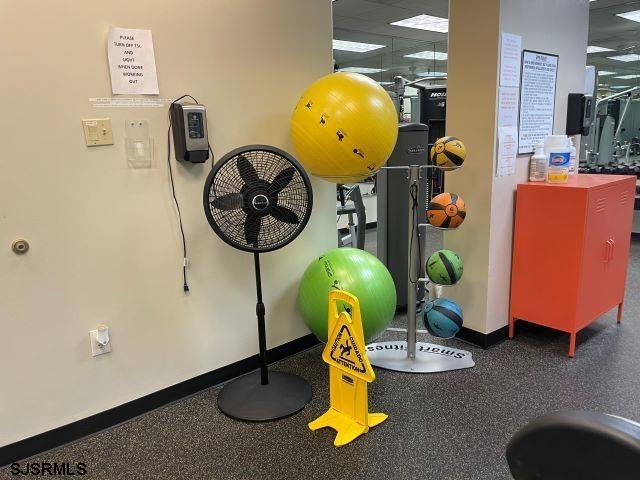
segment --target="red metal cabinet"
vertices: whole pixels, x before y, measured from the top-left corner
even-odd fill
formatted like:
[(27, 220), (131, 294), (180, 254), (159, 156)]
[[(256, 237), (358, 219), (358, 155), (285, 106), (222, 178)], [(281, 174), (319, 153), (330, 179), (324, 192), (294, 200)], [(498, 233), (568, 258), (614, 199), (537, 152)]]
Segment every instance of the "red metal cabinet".
[(523, 320), (570, 333), (569, 357), (574, 355), (576, 333), (613, 307), (618, 306), (618, 323), (621, 319), (635, 194), (636, 177), (611, 175), (579, 175), (573, 176), (568, 184), (554, 184), (531, 182), (517, 186), (510, 304), (509, 337), (513, 338), (515, 320)]

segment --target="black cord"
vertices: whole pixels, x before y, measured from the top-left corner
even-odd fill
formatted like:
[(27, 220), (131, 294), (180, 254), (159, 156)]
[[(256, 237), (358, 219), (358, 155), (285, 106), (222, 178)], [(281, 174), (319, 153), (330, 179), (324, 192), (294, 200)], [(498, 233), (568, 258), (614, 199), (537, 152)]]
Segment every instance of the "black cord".
[(212, 150), (212, 148), (209, 142), (208, 141), (208, 146), (211, 156), (211, 166), (213, 169), (214, 159), (214, 154)]
[[(176, 209), (182, 243), (183, 259), (182, 273), (183, 275), (183, 289), (184, 293), (189, 293), (189, 288), (187, 280), (187, 270), (189, 262), (187, 252), (187, 247), (182, 218), (179, 203), (176, 194), (172, 168), (170, 159), (171, 157), (171, 132), (172, 128), (171, 111), (174, 104), (185, 98), (189, 98), (197, 104), (199, 103), (192, 95), (185, 94), (171, 102), (168, 113), (167, 149), (167, 162), (170, 180), (171, 192)], [(208, 145), (212, 156), (212, 164), (213, 162), (213, 153), (210, 144)]]
[[(419, 274), (422, 267), (422, 263), (423, 261), (421, 248), (420, 235), (420, 230), (418, 230), (418, 262), (420, 263), (420, 267), (418, 273)], [(418, 205), (418, 189), (417, 185), (415, 190), (416, 190), (415, 194), (413, 198), (414, 202), (415, 220), (414, 226), (418, 221), (418, 215), (417, 211)]]
[[(417, 218), (418, 196), (418, 186), (414, 184), (410, 188), (410, 194), (412, 201), (412, 222), (411, 234), (409, 249), (408, 255), (411, 256), (413, 245), (414, 234), (417, 227)], [(411, 278), (411, 269), (409, 269), (409, 281), (415, 285), (418, 281), (417, 277), (415, 280)], [(418, 238), (418, 251), (419, 255), (418, 258), (420, 262), (422, 257), (421, 250), (421, 246)]]

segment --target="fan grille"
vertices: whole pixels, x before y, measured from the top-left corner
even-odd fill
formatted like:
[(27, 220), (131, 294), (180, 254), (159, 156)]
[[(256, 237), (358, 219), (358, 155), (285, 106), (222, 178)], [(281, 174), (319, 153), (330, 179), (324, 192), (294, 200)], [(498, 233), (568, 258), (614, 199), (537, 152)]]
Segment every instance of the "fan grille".
[[(291, 242), (302, 230), (306, 224), (310, 215), (312, 206), (312, 196), (310, 183), (306, 174), (298, 162), (284, 152), (272, 147), (260, 146), (260, 148), (253, 146), (235, 150), (224, 157), (216, 164), (208, 177), (204, 192), (205, 212), (214, 231), (227, 243), (242, 250), (256, 252), (275, 250)], [(292, 211), (297, 221), (290, 223), (281, 220), (268, 213), (256, 214), (249, 204), (256, 194), (262, 194), (270, 200), (270, 208), (276, 208), (290, 215)], [(214, 203), (222, 197), (230, 198), (234, 208), (218, 208)], [(268, 194), (271, 184), (279, 191), (276, 195)], [(245, 158), (256, 173), (247, 173)], [(287, 183), (281, 179), (282, 175), (288, 177), (292, 170), (291, 180)], [(254, 238), (255, 242), (249, 242), (247, 238)]]

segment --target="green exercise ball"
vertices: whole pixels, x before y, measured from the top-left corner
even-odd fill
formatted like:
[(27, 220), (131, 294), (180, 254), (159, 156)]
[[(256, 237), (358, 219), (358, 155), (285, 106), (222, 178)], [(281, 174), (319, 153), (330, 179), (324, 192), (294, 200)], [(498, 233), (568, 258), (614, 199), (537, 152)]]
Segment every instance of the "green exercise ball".
[(329, 292), (334, 289), (347, 291), (358, 298), (361, 312), (365, 341), (369, 343), (380, 335), (387, 328), (394, 316), (396, 308), (396, 289), (392, 278), (386, 267), (373, 255), (362, 250), (353, 248), (337, 248), (328, 251), (311, 262), (301, 280), (298, 297), (300, 309), (305, 323), (321, 342), (326, 342), (328, 336), (327, 325)]

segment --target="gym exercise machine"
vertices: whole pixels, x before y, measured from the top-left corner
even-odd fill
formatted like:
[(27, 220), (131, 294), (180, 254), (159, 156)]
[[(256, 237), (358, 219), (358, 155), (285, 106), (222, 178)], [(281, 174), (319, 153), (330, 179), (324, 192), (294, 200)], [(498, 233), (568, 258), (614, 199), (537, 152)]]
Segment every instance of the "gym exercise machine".
[(640, 143), (635, 135), (629, 143), (622, 143), (621, 134), (624, 130), (623, 124), (628, 112), (629, 107), (635, 96), (640, 95), (640, 87), (634, 87), (601, 99), (596, 102), (594, 124), (589, 133), (584, 140), (584, 161), (579, 162), (579, 173), (622, 174), (640, 175), (640, 159), (634, 160), (630, 156), (640, 151)]
[[(445, 135), (446, 99), (446, 87), (435, 87), (420, 85), (421, 82), (443, 79), (447, 77), (432, 77), (409, 81), (398, 75), (394, 80), (394, 95), (400, 123), (396, 145), (386, 165), (390, 167), (407, 167), (412, 164), (425, 165), (428, 161), (429, 149), (438, 138)], [(406, 278), (407, 238), (403, 232), (407, 232), (404, 193), (407, 187), (407, 173), (397, 169), (382, 169), (377, 173), (377, 204), (378, 226), (377, 233), (378, 257), (389, 269), (396, 285), (399, 308), (406, 308)], [(418, 181), (418, 202), (419, 222), (426, 222), (425, 212), (428, 200), (444, 190), (444, 172), (439, 169), (427, 169)], [(418, 98), (412, 98), (412, 119), (419, 119), (419, 122), (403, 123), (405, 91), (406, 86), (413, 86), (419, 90)], [(424, 297), (424, 285), (420, 285), (418, 295), (420, 299)], [(425, 235), (421, 239), (421, 250), (424, 250)], [(424, 277), (424, 266), (419, 274)]]
[[(397, 306), (402, 309), (406, 308), (407, 292), (407, 258), (409, 254), (407, 247), (410, 232), (406, 214), (406, 193), (408, 185), (406, 170), (411, 164), (426, 165), (428, 158), (428, 126), (418, 123), (416, 124), (400, 124), (398, 131), (398, 139), (386, 166), (391, 168), (382, 168), (377, 174), (377, 256), (390, 272), (396, 286)], [(417, 183), (418, 220), (422, 223), (426, 222), (426, 209), (428, 197), (427, 179), (424, 175)], [(421, 286), (420, 298), (424, 297), (424, 287)], [(424, 251), (424, 236), (420, 248)], [(424, 266), (419, 274), (424, 275)]]
[[(447, 90), (446, 86), (436, 85), (423, 85), (424, 81), (446, 80), (447, 76), (428, 77), (410, 81), (398, 75), (394, 80), (394, 95), (398, 100), (397, 105), (399, 118), (401, 123), (404, 115), (404, 98), (406, 98), (405, 87), (410, 86), (418, 90), (417, 98), (411, 96), (411, 123), (422, 123), (428, 127), (428, 146), (432, 146), (438, 138), (445, 136)], [(426, 186), (427, 198), (431, 198), (440, 193), (444, 192), (444, 172), (439, 170), (427, 170)]]
[[(578, 172), (582, 174), (609, 174), (636, 175), (640, 180), (640, 141), (638, 136), (632, 136), (629, 143), (623, 144), (621, 140), (621, 135), (624, 131), (623, 123), (628, 113), (631, 103), (636, 96), (640, 96), (640, 87), (634, 87), (598, 100), (595, 105), (595, 119), (588, 135), (584, 137), (582, 148), (585, 154), (581, 156)], [(633, 226), (632, 231), (640, 234), (640, 184), (636, 191)]]
[[(338, 199), (337, 212), (338, 216), (347, 215), (348, 220), (347, 227), (349, 233), (344, 236), (338, 228), (338, 247), (352, 247), (364, 250), (366, 223), (366, 212), (359, 184), (350, 186), (344, 185), (337, 185), (337, 191)], [(354, 214), (357, 219), (357, 226), (354, 220)]]

